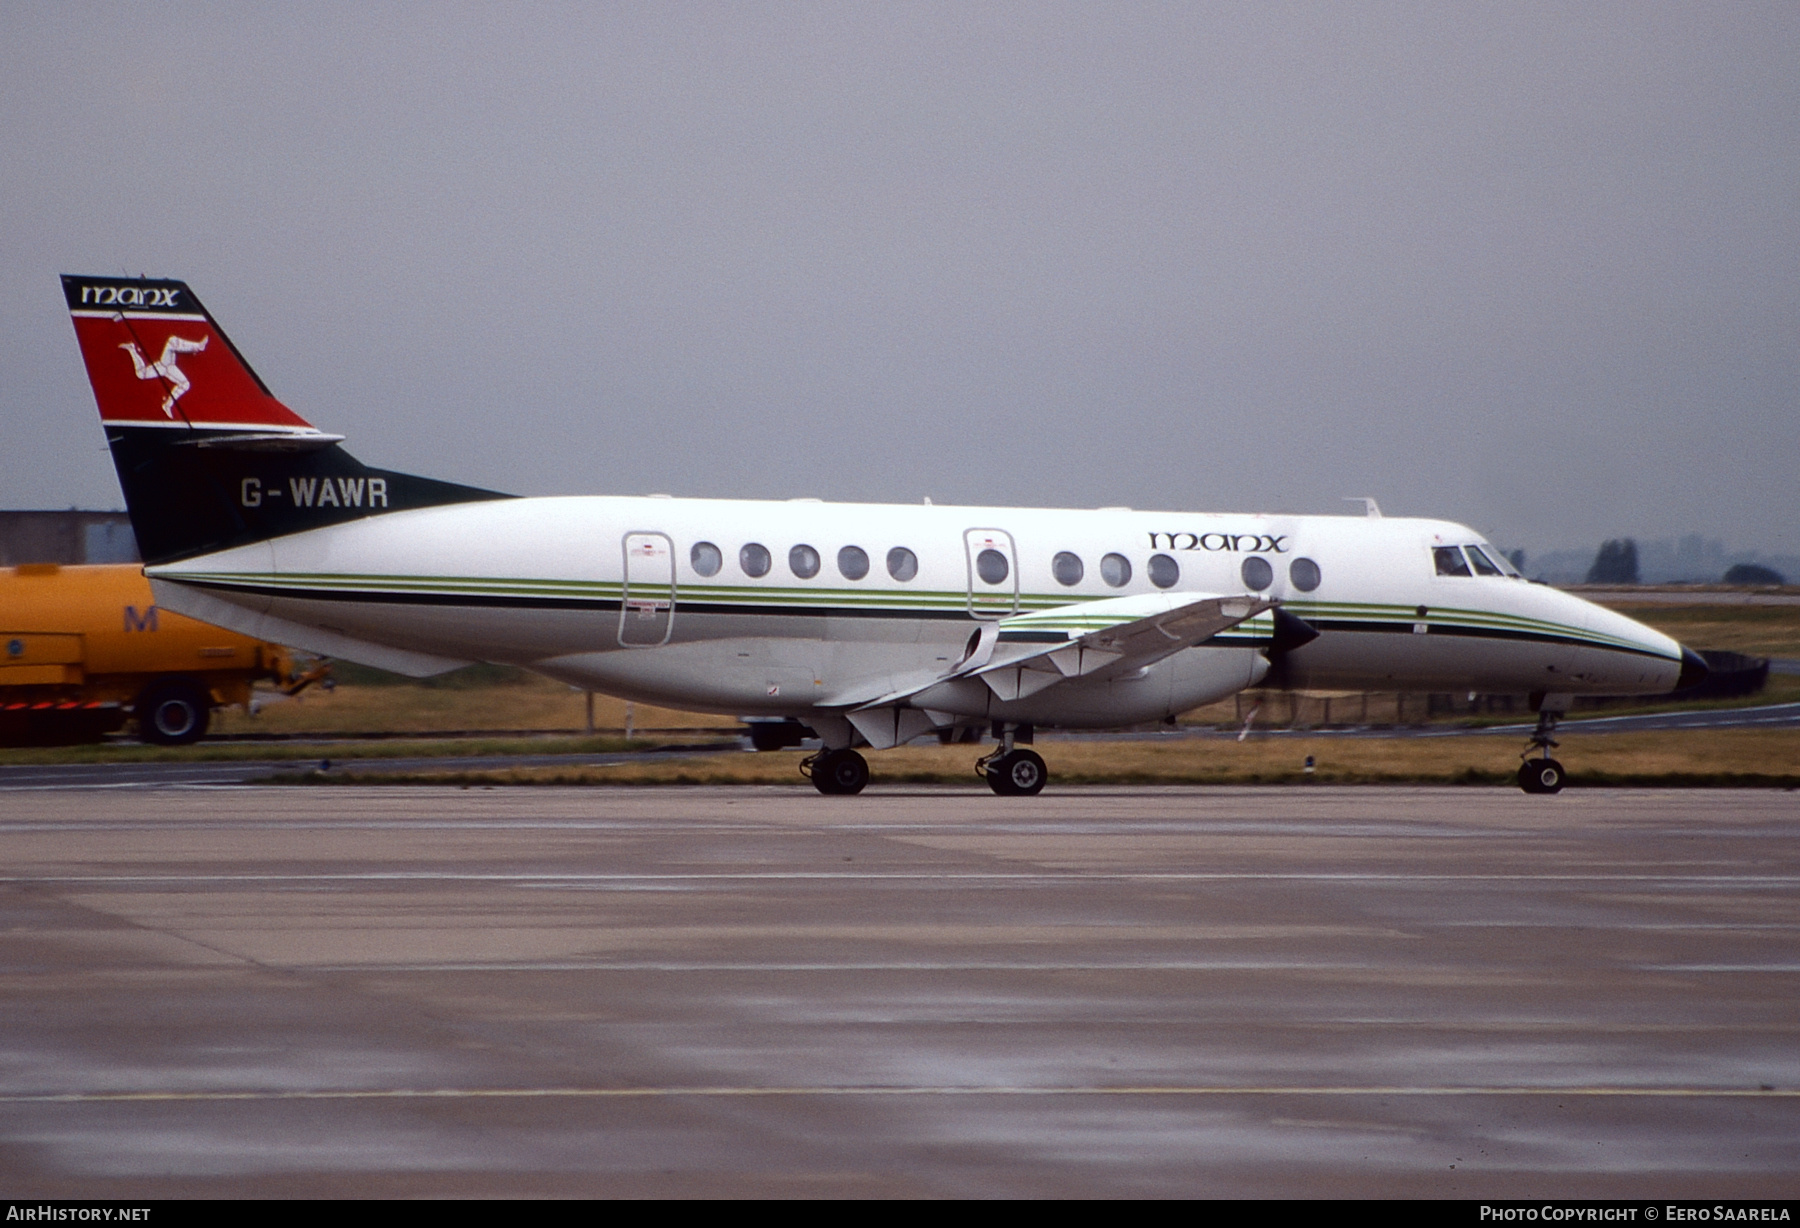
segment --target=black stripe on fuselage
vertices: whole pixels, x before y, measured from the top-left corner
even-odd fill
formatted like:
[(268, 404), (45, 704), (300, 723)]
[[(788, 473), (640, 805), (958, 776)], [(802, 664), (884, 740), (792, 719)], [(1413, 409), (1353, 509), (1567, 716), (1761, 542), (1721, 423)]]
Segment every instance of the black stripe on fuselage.
[[(172, 582), (199, 589), (264, 596), (294, 600), (474, 608), (509, 608), (543, 610), (584, 610), (617, 613), (624, 603), (620, 599), (414, 592), (379, 592), (344, 590), (301, 590), (289, 587), (230, 584), (165, 577)], [(677, 593), (676, 607), (679, 611), (697, 613), (815, 618), (897, 618), (974, 621), (966, 610), (922, 610), (910, 607), (881, 608), (773, 606), (682, 600)]]
[[(1446, 624), (1421, 620), (1427, 623), (1429, 636), (1471, 638), (1549, 644), (1563, 644), (1646, 656), (1661, 660), (1672, 659), (1651, 649), (1615, 644), (1602, 644), (1572, 635), (1559, 635), (1541, 632)], [(1413, 622), (1369, 622), (1353, 620), (1321, 619), (1307, 618), (1307, 623), (1321, 632), (1336, 631), (1360, 633), (1374, 632), (1408, 636), (1415, 635)]]

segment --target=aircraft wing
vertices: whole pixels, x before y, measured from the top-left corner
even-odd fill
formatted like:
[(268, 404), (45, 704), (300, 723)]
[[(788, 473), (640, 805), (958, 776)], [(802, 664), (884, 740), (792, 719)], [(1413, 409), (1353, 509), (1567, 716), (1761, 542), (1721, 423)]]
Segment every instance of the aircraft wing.
[(1166, 594), (1156, 593), (1078, 603), (1018, 615), (982, 626), (970, 654), (949, 672), (916, 679), (901, 688), (847, 706), (846, 717), (876, 748), (896, 745), (950, 720), (907, 705), (909, 700), (938, 685), (962, 679), (980, 679), (1003, 701), (1022, 699), (1066, 680), (1142, 668), (1274, 609), (1273, 600), (1249, 595)]
[(1001, 700), (1021, 699), (1066, 679), (1141, 668), (1195, 645), (1274, 607), (1273, 600), (1245, 595), (1146, 594), (1065, 606), (1013, 616), (999, 623), (992, 659), (959, 675), (980, 677)]

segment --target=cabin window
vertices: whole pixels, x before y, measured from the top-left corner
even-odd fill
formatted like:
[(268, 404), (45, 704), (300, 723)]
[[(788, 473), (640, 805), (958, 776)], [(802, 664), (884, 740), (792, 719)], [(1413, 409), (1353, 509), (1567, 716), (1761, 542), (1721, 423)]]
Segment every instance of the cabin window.
[(820, 567), (820, 555), (811, 545), (800, 544), (792, 547), (789, 553), (789, 564), (792, 572), (797, 578), (810, 579), (818, 574)]
[(1433, 551), (1436, 573), (1440, 576), (1448, 576), (1471, 577), (1472, 574), (1459, 549), (1455, 547), (1435, 547)]
[(771, 568), (771, 554), (762, 544), (753, 542), (742, 546), (739, 556), (740, 567), (748, 577), (761, 577), (767, 575)]
[(1003, 583), (1008, 577), (1010, 569), (1006, 556), (1000, 551), (990, 548), (981, 550), (976, 559), (976, 572), (980, 579), (987, 584), (996, 585)]
[(1128, 559), (1119, 553), (1109, 553), (1103, 556), (1100, 565), (1101, 575), (1106, 584), (1112, 587), (1122, 587), (1130, 582), (1132, 575), (1132, 568)]
[(1321, 572), (1319, 566), (1311, 559), (1302, 557), (1294, 559), (1289, 566), (1290, 581), (1297, 590), (1304, 592), (1311, 592), (1317, 589), (1321, 582)]
[(695, 572), (704, 577), (716, 576), (722, 568), (723, 557), (719, 547), (710, 542), (701, 541), (694, 544), (690, 552), (690, 561)]
[(1065, 586), (1073, 586), (1080, 583), (1085, 573), (1084, 564), (1078, 555), (1066, 551), (1055, 554), (1052, 563), (1052, 574), (1059, 583)]
[(1243, 582), (1248, 589), (1259, 592), (1267, 589), (1273, 583), (1273, 568), (1267, 560), (1261, 557), (1253, 556), (1245, 559), (1240, 570)]
[(1158, 588), (1167, 589), (1172, 587), (1180, 580), (1180, 569), (1178, 563), (1170, 555), (1158, 553), (1152, 556), (1148, 561), (1147, 572), (1152, 583)]
[(1477, 574), (1487, 576), (1503, 576), (1505, 573), (1502, 568), (1494, 563), (1477, 545), (1466, 545), (1464, 549), (1470, 562)]
[(903, 547), (894, 547), (888, 551), (886, 559), (887, 571), (894, 580), (904, 582), (914, 579), (918, 571), (918, 561), (916, 555), (910, 549)]
[(837, 565), (841, 574), (848, 580), (859, 581), (868, 575), (870, 568), (870, 561), (865, 551), (855, 545), (849, 545), (840, 549), (837, 556)]

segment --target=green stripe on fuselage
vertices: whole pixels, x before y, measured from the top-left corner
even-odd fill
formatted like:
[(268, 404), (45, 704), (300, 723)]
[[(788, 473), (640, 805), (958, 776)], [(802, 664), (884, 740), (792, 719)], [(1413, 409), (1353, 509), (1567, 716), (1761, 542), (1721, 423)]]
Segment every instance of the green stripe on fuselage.
[[(157, 577), (209, 587), (323, 600), (355, 596), (364, 600), (406, 602), (409, 597), (429, 595), (442, 601), (464, 595), (491, 604), (497, 598), (586, 601), (615, 606), (625, 595), (624, 585), (614, 581), (380, 574), (185, 572)], [(971, 595), (965, 590), (906, 590), (712, 584), (676, 584), (677, 607), (703, 612), (710, 606), (734, 608), (720, 613), (778, 614), (804, 608), (819, 616), (891, 612), (897, 617), (925, 613), (952, 616), (969, 613)], [(1495, 633), (1498, 638), (1526, 638), (1618, 649), (1668, 659), (1667, 651), (1620, 636), (1535, 617), (1466, 607), (1431, 607), (1422, 619), (1413, 607), (1394, 604), (1294, 600), (1282, 607), (1302, 619), (1356, 630), (1358, 623), (1372, 631), (1423, 622), (1433, 630)], [(1273, 616), (1260, 614), (1206, 642), (1221, 645), (1266, 643), (1273, 634)], [(1020, 593), (1018, 613), (1042, 611), (1108, 598), (1064, 593)], [(1116, 624), (1116, 620), (1084, 618), (1073, 610), (1066, 619), (1033, 620), (1035, 628), (1063, 631), (1073, 637)], [(633, 585), (636, 591), (658, 595), (670, 592), (667, 582)]]

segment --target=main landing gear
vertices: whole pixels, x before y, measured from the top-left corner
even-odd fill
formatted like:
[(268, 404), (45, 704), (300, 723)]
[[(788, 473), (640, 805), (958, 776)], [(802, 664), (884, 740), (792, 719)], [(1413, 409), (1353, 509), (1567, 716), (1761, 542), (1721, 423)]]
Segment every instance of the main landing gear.
[[(1048, 775), (1044, 760), (1033, 751), (1016, 745), (1018, 741), (1032, 738), (1031, 726), (997, 725), (994, 732), (1001, 742), (993, 753), (976, 761), (976, 773), (986, 781), (995, 794), (1002, 796), (1034, 796), (1044, 788)], [(842, 748), (824, 750), (800, 760), (799, 768), (821, 794), (841, 796), (859, 794), (869, 782), (870, 772), (866, 759), (854, 749)]]
[(1044, 760), (1033, 751), (1014, 747), (1021, 732), (1026, 741), (1031, 737), (1031, 726), (996, 725), (996, 732), (1000, 739), (1000, 745), (995, 752), (978, 760), (975, 766), (977, 775), (983, 777), (995, 794), (1002, 796), (1033, 796), (1040, 792), (1047, 781), (1047, 770)]
[(825, 750), (803, 759), (799, 765), (801, 773), (811, 779), (814, 786), (822, 795), (853, 795), (861, 792), (870, 779), (869, 767), (863, 756), (853, 750), (845, 749)]
[[(1564, 787), (1565, 775), (1562, 765), (1550, 756), (1550, 750), (1560, 745), (1553, 736), (1560, 713), (1545, 709), (1539, 711), (1537, 726), (1522, 756), (1523, 762), (1517, 776), (1519, 787), (1528, 794), (1555, 794)], [(1541, 752), (1539, 758), (1531, 758), (1533, 752)]]

